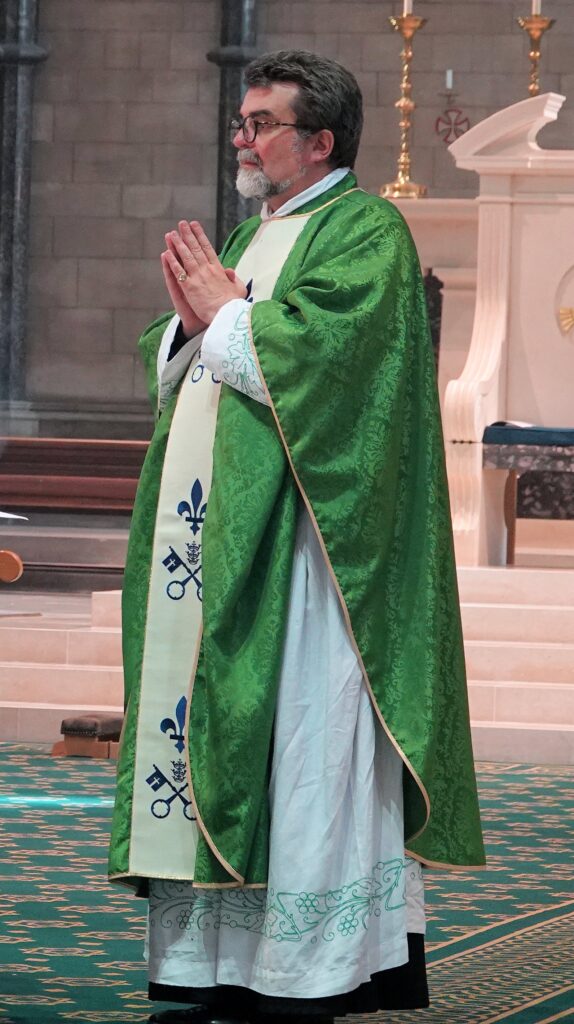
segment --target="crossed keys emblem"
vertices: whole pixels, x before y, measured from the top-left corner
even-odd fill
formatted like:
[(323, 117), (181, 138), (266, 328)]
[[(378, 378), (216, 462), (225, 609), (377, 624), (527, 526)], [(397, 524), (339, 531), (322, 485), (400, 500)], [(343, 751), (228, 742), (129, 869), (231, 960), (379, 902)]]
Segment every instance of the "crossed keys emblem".
[[(172, 767), (171, 771), (172, 781), (167, 775), (157, 764), (153, 762), (153, 773), (146, 778), (146, 782), (155, 794), (167, 786), (171, 792), (166, 796), (160, 796), (151, 803), (151, 812), (155, 818), (164, 819), (168, 817), (175, 801), (180, 801), (183, 806), (183, 814), (189, 821), (196, 820), (193, 811), (192, 800), (184, 794), (188, 788), (186, 777), (185, 762), (179, 756), (177, 760), (171, 762)], [(175, 719), (165, 717), (160, 724), (160, 731), (173, 742), (179, 755), (183, 752), (185, 745), (185, 723), (187, 704), (186, 696), (182, 696), (175, 707)]]
[(190, 799), (183, 795), (188, 788), (187, 782), (179, 788), (171, 782), (156, 764), (153, 764), (154, 772), (145, 780), (155, 793), (167, 785), (171, 791), (171, 795), (164, 798), (161, 797), (153, 801), (151, 805), (151, 811), (154, 817), (161, 819), (168, 817), (171, 811), (171, 805), (177, 798), (182, 802), (184, 816), (189, 820), (195, 820), (195, 816), (192, 812), (192, 803)]
[[(192, 580), (195, 586), (197, 598), (202, 601), (201, 564), (194, 571), (180, 556), (170, 544), (168, 555), (161, 561), (171, 576), (182, 569), (187, 573), (184, 579), (172, 579), (166, 588), (167, 596), (172, 600), (179, 601), (185, 596), (186, 588)], [(198, 559), (195, 552), (189, 550), (192, 545), (187, 545), (189, 562), (193, 558), (197, 564)]]

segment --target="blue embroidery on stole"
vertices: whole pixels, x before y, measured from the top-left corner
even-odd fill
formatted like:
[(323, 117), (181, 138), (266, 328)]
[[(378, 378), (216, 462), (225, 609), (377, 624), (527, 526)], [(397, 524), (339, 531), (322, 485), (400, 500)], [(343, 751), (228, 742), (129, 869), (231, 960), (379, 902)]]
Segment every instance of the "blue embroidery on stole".
[[(184, 761), (180, 758), (171, 761), (171, 769), (165, 771), (154, 763), (152, 774), (145, 780), (155, 794), (167, 786), (171, 793), (164, 797), (159, 797), (152, 802), (150, 808), (152, 815), (157, 819), (166, 819), (171, 812), (173, 803), (178, 801), (182, 804), (183, 814), (188, 821), (196, 820), (191, 799), (185, 795), (188, 785), (186, 778), (186, 766)], [(168, 739), (174, 743), (177, 751), (180, 755), (185, 748), (185, 734), (184, 730), (187, 705), (186, 697), (182, 695), (175, 709), (175, 721), (171, 718), (165, 718), (161, 721), (160, 728), (161, 732), (165, 734), (170, 733)], [(171, 779), (167, 776), (171, 773)]]

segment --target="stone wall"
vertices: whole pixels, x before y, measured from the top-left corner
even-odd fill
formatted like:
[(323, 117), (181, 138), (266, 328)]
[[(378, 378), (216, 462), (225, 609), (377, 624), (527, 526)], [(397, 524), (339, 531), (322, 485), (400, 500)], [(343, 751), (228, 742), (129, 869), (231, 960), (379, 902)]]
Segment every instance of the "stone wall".
[(32, 250), (28, 368), (29, 395), (33, 399), (60, 398), (72, 403), (78, 398), (129, 402), (144, 396), (143, 375), (133, 349), (141, 329), (167, 304), (158, 259), (164, 232), (184, 216), (199, 215), (211, 231), (214, 223), (218, 72), (204, 57), (217, 38), (218, 3), (169, 0), (40, 0), (40, 37), (51, 53), (36, 79), (33, 172)]
[[(115, 402), (134, 408), (144, 400), (143, 376), (134, 350), (140, 329), (167, 304), (158, 259), (164, 232), (182, 217), (197, 217), (213, 232), (215, 195), (218, 70), (204, 59), (207, 51), (217, 43), (219, 0), (40, 0), (40, 39), (52, 52), (36, 78), (33, 171), (32, 253), (28, 355), (28, 392), (32, 401), (64, 403)], [(414, 97), (418, 105), (413, 140), (413, 178), (428, 185), (431, 196), (471, 196), (477, 193), (475, 176), (457, 170), (434, 126), (445, 105), (445, 69), (453, 68), (456, 104), (474, 124), (497, 109), (527, 97), (528, 72), (527, 43), (514, 18), (529, 11), (530, 0), (415, 0), (415, 10), (429, 20), (415, 40)], [(393, 104), (398, 95), (400, 39), (389, 27), (387, 18), (402, 6), (385, 0), (260, 0), (259, 48), (305, 47), (339, 59), (356, 73), (365, 95), (366, 125), (358, 168), (361, 185), (372, 191), (395, 176), (399, 120)], [(557, 18), (557, 24), (544, 41), (542, 68), (542, 88), (574, 95), (574, 2), (543, 0), (544, 12)], [(547, 130), (547, 145), (574, 146), (574, 104), (565, 108), (557, 126)]]

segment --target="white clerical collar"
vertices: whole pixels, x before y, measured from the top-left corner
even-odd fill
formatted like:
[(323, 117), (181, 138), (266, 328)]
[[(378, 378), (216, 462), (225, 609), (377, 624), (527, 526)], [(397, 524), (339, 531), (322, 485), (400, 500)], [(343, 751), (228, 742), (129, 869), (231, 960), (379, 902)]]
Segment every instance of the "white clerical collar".
[(291, 213), (296, 209), (327, 191), (344, 178), (350, 171), (349, 167), (337, 168), (315, 183), (286, 202), (275, 211), (270, 211), (266, 202), (262, 205), (261, 218), (264, 222), (272, 217), (284, 216)]

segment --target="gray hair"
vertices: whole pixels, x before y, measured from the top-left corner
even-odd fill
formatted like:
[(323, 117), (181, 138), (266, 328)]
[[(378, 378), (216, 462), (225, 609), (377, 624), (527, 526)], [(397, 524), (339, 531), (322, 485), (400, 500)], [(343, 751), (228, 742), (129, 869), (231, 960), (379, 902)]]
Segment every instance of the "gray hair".
[(328, 162), (334, 168), (354, 165), (359, 145), (363, 122), (362, 95), (354, 75), (338, 62), (306, 51), (296, 50), (285, 50), (265, 54), (252, 61), (245, 70), (245, 82), (250, 87), (269, 86), (276, 82), (294, 83), (300, 88), (291, 106), (300, 126), (300, 134), (309, 135), (324, 129), (332, 130), (334, 137), (334, 146)]

